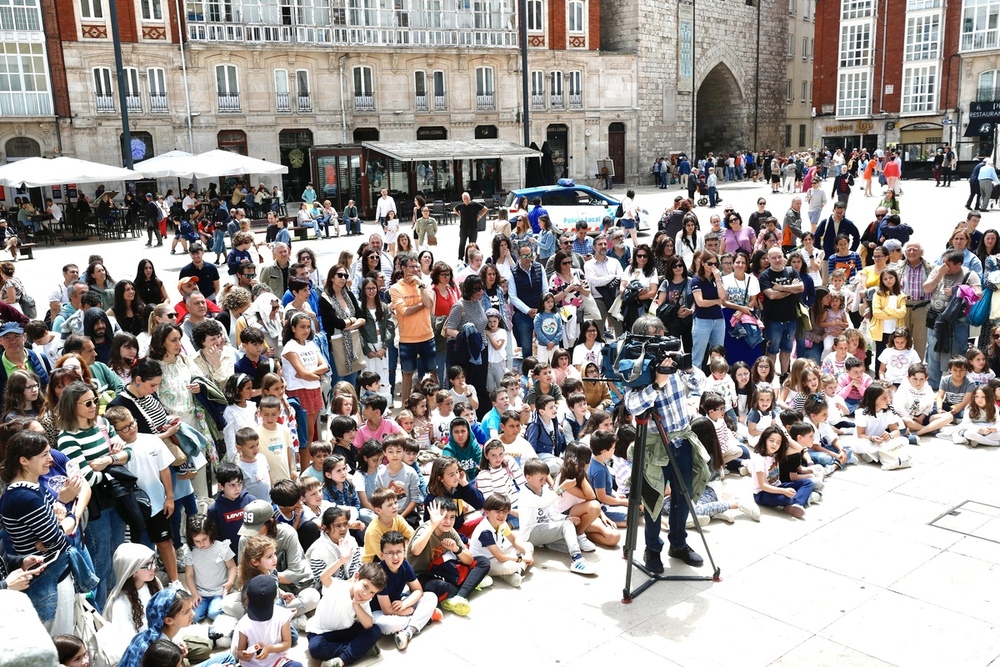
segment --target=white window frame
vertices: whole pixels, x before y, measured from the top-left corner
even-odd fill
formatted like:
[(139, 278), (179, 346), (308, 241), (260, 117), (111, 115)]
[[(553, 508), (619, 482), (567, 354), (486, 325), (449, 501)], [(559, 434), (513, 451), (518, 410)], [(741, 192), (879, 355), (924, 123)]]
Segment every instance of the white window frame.
[[(981, 73), (979, 77), (976, 98), (977, 101), (992, 101), (1000, 98), (996, 93), (1000, 88), (1000, 70), (990, 70)], [(989, 90), (989, 95), (984, 98), (980, 95), (982, 90)]]
[(869, 18), (872, 16), (873, 8), (873, 0), (842, 0), (841, 5), (841, 20), (845, 20)]
[(567, 73), (567, 94), (571, 96), (577, 95), (582, 97), (583, 92), (582, 89), (582, 72), (578, 70), (574, 70)]
[[(420, 96), (427, 98), (429, 95), (428, 77), (426, 72), (422, 70), (414, 70), (414, 94), (419, 97)], [(422, 80), (423, 93), (420, 92), (421, 82), (421, 78)]]
[[(147, 90), (150, 101), (150, 112), (163, 112), (169, 110), (166, 86), (166, 78), (164, 68), (153, 68), (146, 69)], [(162, 96), (165, 109), (158, 109), (153, 102), (153, 98), (161, 98)]]
[(961, 35), (960, 46), (960, 51), (967, 51), (989, 49), (994, 49), (998, 47), (998, 36), (1000, 36), (1000, 0), (963, 0), (962, 15), (960, 22)]
[(933, 111), (937, 108), (938, 64), (921, 62), (919, 64), (905, 65), (903, 71), (903, 90), (901, 106), (901, 113), (924, 113)]
[[(544, 97), (546, 88), (545, 83), (545, 73), (541, 70), (532, 70), (530, 73), (530, 91), (532, 97)], [(477, 83), (477, 96), (479, 93), (478, 81)]]
[(567, 5), (567, 29), (569, 34), (584, 34), (586, 30), (586, 12), (583, 0), (570, 0)]
[(813, 0), (803, 0), (803, 21), (809, 21), (811, 17), (811, 5)]
[(105, 67), (97, 67), (92, 70), (93, 74), (92, 79), (94, 83), (95, 95), (114, 97), (114, 81), (111, 68)]
[(534, 33), (539, 33), (544, 32), (544, 3), (540, 0), (528, 0), (527, 7), (528, 14), (527, 21), (527, 31)]
[(917, 11), (931, 9), (940, 9), (942, 5), (942, 0), (908, 0), (907, 5), (907, 11)]
[(867, 69), (854, 69), (838, 71), (837, 104), (836, 116), (845, 117), (864, 116), (870, 112), (871, 104), (871, 72)]
[(103, 0), (80, 0), (80, 18), (86, 20), (98, 20), (104, 18), (104, 13)]
[(786, 55), (788, 59), (793, 59), (795, 54), (794, 52), (795, 48), (794, 44), (795, 38), (793, 34), (789, 34), (787, 37), (787, 51)]
[(491, 66), (481, 66), (476, 68), (476, 96), (495, 96), (495, 87), (494, 68)]
[(786, 103), (791, 104), (793, 100), (793, 79), (786, 79)]
[[(222, 96), (240, 96), (238, 69), (236, 65), (230, 64), (219, 64), (215, 66), (215, 74), (217, 95)], [(225, 72), (225, 76), (220, 79), (219, 72)], [(225, 90), (221, 84), (225, 81)]]
[(925, 61), (937, 61), (940, 57), (940, 31), (941, 17), (939, 13), (907, 16), (905, 35), (904, 62)]
[(802, 80), (801, 85), (801, 103), (804, 104), (807, 102), (808, 84), (809, 84), (808, 80)]
[[(274, 70), (274, 77), (275, 107), (277, 112), (281, 112), (286, 113), (291, 112), (291, 92), (289, 74), (287, 69), (281, 68)], [(283, 94), (285, 97), (284, 104), (281, 103), (280, 98)]]
[(796, 10), (797, 0), (788, 0), (788, 12), (789, 16), (796, 16)]
[(374, 77), (373, 68), (369, 66), (354, 66), (353, 71), (354, 97), (374, 97)]
[[(140, 0), (140, 15), (143, 23), (148, 23), (163, 24), (164, 18), (162, 4), (162, 0)], [(84, 2), (87, 0), (80, 0)]]
[(841, 24), (840, 45), (838, 62), (839, 68), (868, 67), (871, 62), (872, 42), (871, 44), (872, 24), (867, 22)]

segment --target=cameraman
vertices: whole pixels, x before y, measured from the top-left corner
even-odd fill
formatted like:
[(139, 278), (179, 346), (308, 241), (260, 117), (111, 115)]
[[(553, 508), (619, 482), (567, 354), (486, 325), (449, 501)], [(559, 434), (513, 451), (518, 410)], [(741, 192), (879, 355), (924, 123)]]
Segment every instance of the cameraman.
[[(661, 556), (663, 542), (660, 536), (660, 514), (666, 482), (670, 481), (673, 490), (668, 517), (669, 522), (668, 539), (670, 544), (668, 555), (695, 567), (703, 565), (703, 558), (686, 544), (686, 522), (688, 515), (688, 506), (674, 481), (676, 477), (655, 423), (649, 426), (646, 442), (645, 462), (635, 461), (632, 465), (643, 465), (644, 483), (641, 488), (645, 519), (645, 541), (644, 564), (649, 571), (658, 574), (664, 571)], [(640, 416), (651, 408), (655, 409), (674, 448), (673, 454), (690, 494), (693, 474), (693, 454), (691, 440), (697, 438), (688, 426), (690, 421), (685, 403), (689, 394), (699, 395), (700, 380), (694, 369), (667, 374), (656, 372), (653, 384), (643, 388), (630, 390), (625, 397), (626, 408), (633, 416)], [(653, 315), (645, 315), (638, 318), (631, 329), (633, 334), (646, 336), (664, 336), (666, 330), (659, 318)], [(674, 360), (669, 357), (664, 361), (663, 366), (674, 366)]]

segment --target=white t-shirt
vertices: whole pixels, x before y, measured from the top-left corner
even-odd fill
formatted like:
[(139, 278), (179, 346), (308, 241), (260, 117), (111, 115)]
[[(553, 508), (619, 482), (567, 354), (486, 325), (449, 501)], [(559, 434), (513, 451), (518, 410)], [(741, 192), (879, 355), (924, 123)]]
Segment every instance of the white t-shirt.
[(166, 496), (164, 487), (159, 476), (161, 471), (170, 467), (174, 460), (173, 456), (160, 438), (150, 434), (138, 433), (135, 441), (129, 445), (132, 453), (126, 466), (129, 471), (136, 475), (138, 487), (148, 494), (151, 504), (151, 513), (153, 517), (163, 511)]
[(500, 349), (495, 349), (491, 343), (487, 342), (488, 350), (488, 360), (489, 364), (498, 363), (506, 364), (507, 357), (506, 352), (507, 331), (499, 327), (497, 330), (491, 334), (501, 345)]
[[(883, 330), (883, 334), (887, 334), (891, 333), (895, 330), (897, 323), (897, 319), (886, 319), (882, 321)], [(898, 295), (890, 294), (887, 299), (886, 306), (888, 308), (893, 309), (897, 307)]]
[[(307, 621), (307, 633), (323, 633), (346, 629), (351, 627), (355, 620), (355, 616), (351, 594), (352, 581), (333, 578), (330, 584), (322, 589), (322, 595), (315, 612), (314, 616)], [(365, 610), (370, 612), (369, 602), (362, 605)]]
[[(247, 637), (247, 647), (257, 644), (266, 645), (273, 645), (281, 642), (281, 630), (283, 625), (289, 622), (294, 614), (292, 610), (275, 605), (271, 619), (267, 621), (252, 621), (246, 614), (236, 623), (235, 630)], [(286, 652), (272, 653), (265, 658), (241, 659), (240, 664), (244, 667), (272, 667), (281, 657), (286, 656)]]
[(906, 380), (896, 391), (893, 398), (893, 407), (901, 414), (914, 418), (923, 415), (929, 415), (935, 407), (936, 394), (926, 382), (919, 392)]
[[(126, 595), (121, 594), (115, 598), (112, 605), (111, 622), (113, 627), (118, 631), (118, 635), (124, 637), (131, 637), (149, 627), (145, 614), (141, 615), (141, 625), (137, 630), (133, 624), (132, 605)], [(143, 609), (147, 609), (152, 596), (147, 586), (143, 585), (138, 591), (138, 596)]]
[(911, 348), (902, 350), (887, 347), (878, 358), (878, 362), (886, 364), (885, 379), (888, 381), (901, 384), (907, 381), (909, 367), (914, 364), (920, 363), (920, 358), (918, 353)]
[(749, 305), (760, 292), (759, 282), (757, 277), (749, 273), (745, 274), (744, 278), (741, 281), (736, 278), (734, 272), (723, 276), (723, 286), (726, 291), (728, 300), (732, 303), (739, 305)]
[(579, 367), (583, 371), (587, 363), (594, 363), (598, 365), (599, 371), (602, 363), (602, 353), (603, 343), (598, 341), (594, 343), (593, 348), (588, 349), (584, 343), (576, 346), (573, 351), (572, 364)]
[(292, 364), (286, 358), (288, 354), (292, 352), (297, 353), (303, 367), (307, 370), (311, 371), (320, 366), (320, 351), (310, 340), (304, 346), (293, 338), (283, 345), (282, 356), (285, 360), (281, 367), (287, 390), (308, 389), (315, 389), (320, 387), (320, 382), (316, 380), (305, 380), (299, 379)]
[(455, 417), (454, 412), (447, 416), (441, 416), (436, 408), (431, 414), (432, 428), (431, 438), (433, 443), (441, 447), (447, 444), (450, 434), (450, 426), (451, 422)]
[(780, 482), (779, 470), (777, 461), (771, 456), (761, 456), (755, 452), (751, 452), (748, 466), (753, 486), (753, 492), (756, 493), (763, 491), (757, 473), (763, 472), (767, 483), (777, 486)]
[(890, 410), (887, 409), (875, 415), (870, 415), (865, 411), (858, 411), (856, 414), (856, 424), (858, 428), (865, 428), (865, 436), (870, 437), (881, 436), (891, 429), (891, 427), (898, 424), (899, 420), (898, 416)]

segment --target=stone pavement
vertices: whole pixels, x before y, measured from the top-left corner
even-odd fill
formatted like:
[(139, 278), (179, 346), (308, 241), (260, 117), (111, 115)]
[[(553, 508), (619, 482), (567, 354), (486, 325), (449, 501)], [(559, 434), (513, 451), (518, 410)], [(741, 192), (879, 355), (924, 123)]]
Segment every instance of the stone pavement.
[[(498, 580), (492, 589), (472, 596), (472, 614), (464, 619), (446, 613), (443, 622), (429, 625), (402, 655), (384, 638), (381, 659), (387, 664), (507, 665), (525, 660), (537, 665), (656, 664), (696, 667), (835, 666), (1000, 665), (1000, 634), (993, 616), (1000, 596), (1000, 500), (993, 484), (1000, 482), (1000, 452), (989, 448), (973, 449), (926, 437), (913, 452), (913, 468), (885, 473), (873, 465), (854, 466), (831, 477), (825, 490), (825, 502), (809, 509), (803, 521), (765, 509), (759, 524), (741, 516), (733, 526), (715, 520), (704, 530), (722, 576), (722, 582), (659, 582), (629, 605), (621, 604), (625, 567), (620, 550), (601, 549), (585, 557), (599, 565), (599, 577), (585, 578), (568, 573), (565, 557), (542, 549), (519, 591)], [(19, 262), (16, 269), (41, 307), (64, 262), (85, 263), (88, 252), (102, 253), (113, 278), (133, 277), (139, 257), (150, 257), (173, 294), (177, 273), (187, 258), (143, 248), (144, 239), (37, 249), (36, 260)], [(958, 182), (949, 189), (935, 189), (932, 182), (903, 182), (902, 219), (912, 225), (929, 258), (939, 254), (955, 222), (965, 218), (966, 182)], [(767, 186), (722, 185), (722, 196), (746, 216), (753, 210), (757, 195), (766, 197), (769, 210), (781, 219), (791, 195), (771, 195)], [(317, 251), (321, 268), (328, 268), (342, 249), (356, 250), (360, 237), (303, 243)], [(852, 196), (847, 216), (860, 225), (869, 222), (876, 200), (859, 194)], [(679, 191), (638, 188), (639, 204), (658, 211)], [(436, 252), (452, 265), (457, 244), (457, 226), (442, 227)], [(729, 494), (748, 495), (749, 479), (729, 477), (724, 486)], [(980, 230), (1000, 227), (1000, 213), (986, 213)], [(697, 534), (691, 534), (690, 544), (705, 555)], [(303, 643), (291, 653), (304, 662)]]

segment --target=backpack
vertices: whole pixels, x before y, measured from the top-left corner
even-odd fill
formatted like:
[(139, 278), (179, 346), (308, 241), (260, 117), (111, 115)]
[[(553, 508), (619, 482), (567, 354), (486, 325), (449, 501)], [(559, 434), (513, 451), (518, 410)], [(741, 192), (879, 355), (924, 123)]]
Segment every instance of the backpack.
[(36, 303), (34, 299), (23, 290), (18, 302), (24, 315), (30, 320), (36, 319), (37, 313)]
[(615, 213), (615, 217), (620, 219), (620, 218), (624, 217), (624, 211), (622, 203), (620, 202), (617, 208)]

